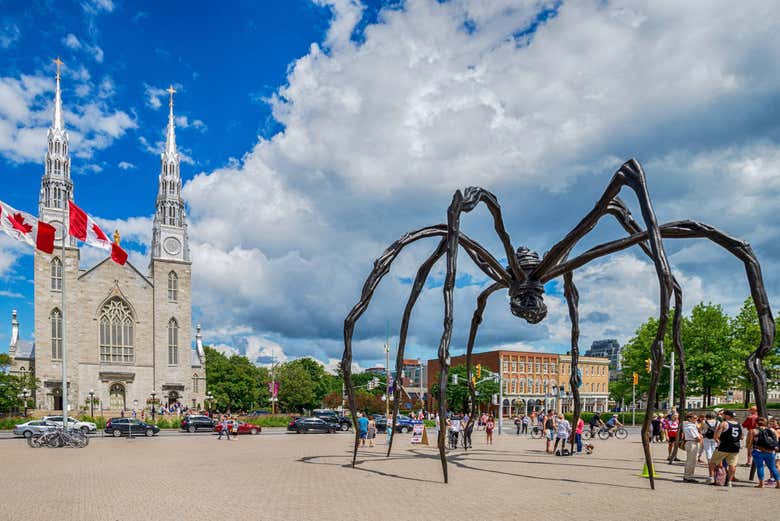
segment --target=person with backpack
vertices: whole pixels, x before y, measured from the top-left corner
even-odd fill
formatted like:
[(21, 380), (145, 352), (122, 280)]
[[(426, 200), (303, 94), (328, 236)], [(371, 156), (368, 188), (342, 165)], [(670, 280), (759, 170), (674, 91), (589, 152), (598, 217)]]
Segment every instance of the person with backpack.
[(718, 478), (718, 467), (722, 469), (721, 464), (725, 460), (728, 466), (727, 477), (726, 475), (724, 485), (730, 487), (734, 478), (743, 435), (742, 427), (738, 422), (734, 420), (734, 412), (730, 410), (724, 410), (722, 414), (725, 420), (718, 425), (714, 434), (714, 439), (718, 444), (718, 448), (714, 453), (710, 461), (710, 467), (715, 478), (714, 485), (720, 485)]
[(777, 469), (775, 463), (775, 456), (778, 446), (778, 440), (776, 432), (767, 426), (767, 419), (759, 416), (756, 421), (756, 427), (748, 432), (748, 445), (752, 447), (752, 459), (755, 463), (758, 476), (758, 483), (757, 488), (764, 488), (764, 476), (765, 478), (764, 466), (768, 467), (772, 477), (775, 481), (775, 488), (780, 488), (780, 474)]
[(709, 472), (709, 476), (707, 480), (708, 484), (712, 484), (714, 481), (714, 474), (711, 466), (710, 465), (712, 457), (717, 447), (717, 443), (714, 438), (714, 434), (718, 424), (714, 412), (707, 412), (701, 429), (703, 440), (702, 444), (703, 448), (703, 453), (707, 461)]

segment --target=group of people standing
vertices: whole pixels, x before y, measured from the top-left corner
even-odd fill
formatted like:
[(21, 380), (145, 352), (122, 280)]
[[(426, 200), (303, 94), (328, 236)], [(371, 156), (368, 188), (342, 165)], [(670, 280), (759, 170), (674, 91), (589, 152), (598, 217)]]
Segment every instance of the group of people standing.
[(747, 461), (744, 466), (749, 467), (755, 463), (758, 480), (757, 488), (765, 487), (765, 467), (772, 476), (766, 483), (780, 489), (780, 463), (779, 450), (780, 428), (776, 419), (759, 417), (756, 407), (752, 407), (748, 416), (742, 424), (736, 421), (734, 412), (730, 410), (716, 410), (701, 417), (693, 413), (688, 413), (682, 427), (682, 432), (684, 437), (683, 448), (687, 454), (683, 481), (697, 483), (694, 476), (697, 463), (702, 463), (702, 454), (706, 457), (708, 468), (707, 484), (729, 486), (736, 481), (735, 474), (744, 439), (747, 451)]

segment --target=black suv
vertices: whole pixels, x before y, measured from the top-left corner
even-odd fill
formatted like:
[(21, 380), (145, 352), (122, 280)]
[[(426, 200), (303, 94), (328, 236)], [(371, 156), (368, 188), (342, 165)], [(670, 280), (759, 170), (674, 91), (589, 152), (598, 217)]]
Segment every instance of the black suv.
[(201, 429), (213, 431), (215, 423), (212, 419), (207, 416), (199, 415), (191, 415), (182, 419), (180, 427), (183, 430), (193, 433)]
[(329, 423), (338, 423), (341, 431), (348, 431), (352, 425), (352, 421), (348, 418), (344, 416), (339, 416), (335, 411), (325, 410), (320, 410), (318, 411), (314, 411), (314, 416), (325, 420)]

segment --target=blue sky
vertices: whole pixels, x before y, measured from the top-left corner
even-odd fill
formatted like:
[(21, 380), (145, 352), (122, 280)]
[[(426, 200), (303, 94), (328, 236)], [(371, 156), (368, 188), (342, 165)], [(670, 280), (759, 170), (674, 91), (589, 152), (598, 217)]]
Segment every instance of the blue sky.
[[(659, 221), (697, 218), (750, 241), (761, 259), (771, 302), (780, 294), (780, 228), (775, 215), (780, 195), (780, 49), (771, 45), (780, 23), (767, 3), (689, 2), (682, 6), (612, 2), (413, 0), (384, 2), (351, 0), (294, 0), (254, 2), (134, 2), (115, 0), (85, 0), (68, 2), (4, 2), (0, 24), (0, 156), (5, 202), (35, 213), (50, 112), (55, 55), (64, 59), (63, 96), (71, 144), (76, 201), (109, 228), (119, 227), (136, 266), (146, 267), (168, 85), (176, 85), (177, 141), (187, 160), (182, 165), (193, 252), (195, 320), (202, 322), (207, 342), (257, 361), (311, 355), (332, 367), (341, 354), (341, 326), (376, 256), (405, 231), (444, 221), (453, 190), (476, 184), (495, 192), (501, 202), (515, 247), (523, 244), (543, 254), (594, 205), (615, 169), (630, 156), (643, 162)], [(636, 252), (629, 251), (589, 265), (577, 274), (581, 294), (582, 346), (605, 336), (627, 341), (639, 323), (657, 312), (657, 288), (651, 266)], [(749, 292), (739, 263), (708, 243), (668, 241), (669, 258), (686, 291), (686, 308), (710, 300), (734, 312)], [(534, 327), (510, 316), (505, 294), (491, 298), (477, 346), (568, 350), (569, 324), (559, 284), (547, 285), (548, 320)], [(416, 245), (400, 256), (356, 331), (356, 360), (363, 367), (379, 363), (387, 324), (394, 336), (415, 270), (434, 245)], [(31, 255), (0, 239), (0, 322), (18, 307), (25, 337), (32, 337)], [(442, 264), (436, 265), (413, 316), (408, 355), (433, 357), (440, 333)], [(476, 296), (488, 281), (462, 254), (452, 352), (462, 352)], [(463, 218), (464, 231), (502, 257), (488, 214), (481, 208)], [(624, 233), (606, 220), (578, 247), (578, 251)], [(85, 265), (99, 260), (99, 254), (82, 250)], [(0, 327), (0, 350), (5, 349), (9, 328)], [(634, 196), (622, 195), (636, 213)]]

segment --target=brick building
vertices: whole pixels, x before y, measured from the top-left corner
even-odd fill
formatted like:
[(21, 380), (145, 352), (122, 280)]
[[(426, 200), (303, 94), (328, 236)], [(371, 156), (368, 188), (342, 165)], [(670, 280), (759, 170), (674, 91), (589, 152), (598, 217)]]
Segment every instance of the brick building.
[[(483, 368), (495, 373), (501, 370), (503, 392), (503, 414), (507, 416), (549, 408), (564, 409), (571, 408), (569, 373), (570, 356), (551, 353), (498, 350), (473, 354), (473, 365), (481, 364)], [(608, 398), (608, 374), (609, 358), (580, 357), (580, 367), (583, 372), (583, 386), (580, 390), (583, 396), (583, 410), (606, 411)], [(438, 382), (440, 367), (438, 359), (428, 360), (428, 388)], [(451, 366), (465, 365), (465, 355), (451, 358)], [(429, 396), (427, 401), (429, 411), (436, 407), (435, 397)]]

